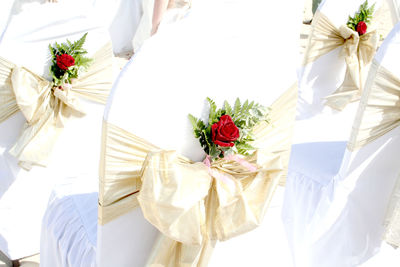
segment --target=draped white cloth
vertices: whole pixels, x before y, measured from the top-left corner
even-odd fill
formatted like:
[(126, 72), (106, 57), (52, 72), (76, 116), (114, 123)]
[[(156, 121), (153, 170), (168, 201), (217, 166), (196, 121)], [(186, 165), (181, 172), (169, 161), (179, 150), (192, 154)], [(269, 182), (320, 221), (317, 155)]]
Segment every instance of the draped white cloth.
[[(0, 225), (0, 250), (11, 258), (15, 259), (34, 254), (39, 252), (40, 242), (40, 229), (42, 217), (45, 211), (51, 191), (59, 178), (67, 177), (97, 177), (97, 173), (101, 123), (104, 106), (90, 101), (82, 100), (87, 108), (87, 115), (80, 119), (70, 121), (58, 140), (52, 154), (51, 161), (47, 168), (35, 167), (30, 171), (22, 170), (17, 164), (17, 160), (7, 153), (19, 136), (20, 132), (25, 121), (23, 115), (19, 112), (0, 124), (0, 212), (1, 216)], [(0, 56), (18, 65), (26, 67), (39, 75), (49, 78), (49, 54), (48, 45), (56, 41), (63, 42), (67, 39), (75, 40), (81, 37), (84, 33), (89, 32), (85, 46), (91, 56), (101, 47), (110, 42), (108, 31), (101, 20), (86, 14), (86, 10), (63, 4), (33, 5), (27, 10), (20, 10), (19, 14), (14, 14), (8, 23), (7, 28), (0, 43)]]
[[(203, 160), (204, 153), (193, 136), (191, 126), (187, 118), (188, 113), (207, 116), (205, 97), (209, 96), (220, 106), (225, 99), (231, 102), (237, 97), (256, 101), (265, 105), (269, 105), (296, 81), (296, 72), (299, 30), (301, 19), (301, 9), (298, 1), (282, 2), (278, 1), (272, 2), (257, 0), (245, 1), (193, 1), (192, 10), (184, 19), (173, 25), (164, 25), (158, 33), (147, 41), (124, 69), (115, 83), (105, 113), (105, 120), (151, 142), (155, 145), (164, 149), (173, 149), (195, 161)], [(103, 225), (98, 225), (96, 257), (98, 266), (144, 266), (159, 232), (145, 220), (139, 207)], [(228, 241), (218, 244), (209, 266), (221, 266), (221, 262), (227, 265), (236, 266), (251, 256), (253, 264), (266, 265), (272, 259), (265, 256), (261, 248), (274, 246), (275, 241), (259, 233), (270, 233), (267, 222), (257, 234), (243, 235), (239, 241)], [(58, 238), (50, 220), (43, 221), (42, 246), (41, 263), (45, 262), (43, 250), (54, 251), (49, 248)], [(76, 247), (88, 242), (87, 233), (81, 235), (81, 241), (73, 237), (54, 254), (46, 253), (45, 257), (63, 259), (68, 247)], [(60, 218), (64, 223), (65, 233), (74, 233), (78, 226), (68, 225), (69, 217)], [(285, 12), (285, 20), (280, 27), (270, 27), (281, 20), (281, 12), (272, 12), (265, 16), (266, 10), (275, 10)], [(55, 217), (57, 212), (54, 208), (48, 208), (46, 218)], [(72, 260), (80, 267), (85, 262), (89, 262), (88, 258)], [(85, 256), (89, 258), (94, 255), (79, 252), (76, 257)], [(51, 266), (68, 266), (59, 261)], [(70, 206), (66, 203), (63, 207), (66, 213)], [(254, 243), (259, 248), (253, 251)], [(230, 251), (242, 251), (233, 254)], [(287, 9), (289, 3), (293, 8)], [(97, 203), (91, 209), (97, 208)]]
[[(2, 29), (7, 27), (8, 24), (14, 16), (18, 16), (22, 11), (26, 11), (37, 8), (40, 6), (45, 8), (50, 5), (76, 7), (72, 12), (81, 14), (84, 16), (90, 14), (91, 17), (96, 17), (99, 22), (107, 28), (112, 40), (114, 53), (118, 54), (131, 53), (133, 49), (137, 50), (150, 35), (152, 14), (152, 0), (60, 0), (56, 1), (40, 0), (4, 0), (1, 2), (0, 31), (0, 41), (1, 37)], [(67, 7), (66, 11), (70, 12)]]
[[(333, 135), (337, 134), (337, 139), (329, 140), (318, 143), (301, 143), (293, 146), (283, 209), (283, 216), (294, 256), (296, 266), (356, 266), (365, 263), (365, 266), (395, 266), (393, 262), (387, 265), (388, 261), (383, 257), (372, 259), (366, 263), (374, 254), (378, 253), (383, 233), (383, 223), (389, 198), (397, 175), (399, 173), (398, 162), (395, 156), (399, 148), (397, 128), (359, 149), (351, 150), (346, 148), (350, 135), (343, 136), (343, 130), (348, 133), (354, 114), (353, 112), (350, 119), (341, 121), (330, 120), (323, 124), (311, 124), (316, 131), (330, 123)], [(374, 60), (395, 74), (399, 75), (398, 66), (399, 24), (384, 41)], [(355, 121), (353, 125), (352, 136), (358, 133), (357, 124), (363, 113), (359, 110)], [(372, 85), (375, 75), (372, 71), (367, 82), (365, 90)], [(364, 102), (369, 98), (365, 91), (362, 97)], [(387, 247), (384, 251), (389, 254)]]

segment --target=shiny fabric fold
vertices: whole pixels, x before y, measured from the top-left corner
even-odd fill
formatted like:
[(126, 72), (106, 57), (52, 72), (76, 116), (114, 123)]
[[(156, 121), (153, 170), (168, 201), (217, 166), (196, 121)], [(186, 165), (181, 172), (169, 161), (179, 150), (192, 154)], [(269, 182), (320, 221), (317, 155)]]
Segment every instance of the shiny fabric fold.
[(347, 104), (360, 98), (363, 85), (363, 71), (372, 60), (374, 56), (378, 43), (378, 35), (375, 29), (365, 34), (360, 36), (354, 31), (344, 25), (338, 29), (323, 13), (317, 11), (314, 17), (312, 31), (309, 38), (307, 50), (304, 57), (303, 65), (306, 65), (316, 60), (320, 57), (339, 47), (342, 47), (340, 54), (345, 59), (346, 65), (346, 71), (343, 83), (339, 87), (334, 93), (326, 97), (326, 104), (334, 109), (340, 110), (344, 109)]
[(399, 101), (400, 95), (400, 79), (393, 74), (374, 60), (371, 66), (368, 78), (366, 82), (365, 91), (361, 99), (359, 108), (357, 112), (355, 122), (353, 126), (353, 131), (347, 146), (349, 150), (353, 151), (377, 139), (400, 125), (400, 105)]
[(15, 67), (15, 65), (8, 61), (0, 57), (0, 123), (4, 121), (8, 118), (14, 114), (19, 110), (16, 101), (14, 93), (12, 89), (11, 79), (11, 75), (12, 71)]
[[(373, 60), (360, 104), (353, 127), (353, 131), (347, 146), (350, 151), (356, 150), (370, 143), (394, 129), (400, 126), (400, 78), (396, 76), (377, 62)], [(396, 247), (400, 247), (400, 176), (394, 188), (388, 208), (384, 224), (385, 228), (383, 239), (392, 246)]]
[(254, 146), (259, 148), (254, 156), (245, 160), (259, 167), (255, 171), (251, 171), (234, 161), (218, 160), (211, 165), (211, 169), (221, 173), (231, 181), (234, 187), (230, 186), (223, 180), (213, 177), (207, 166), (200, 162), (192, 162), (173, 151), (166, 151), (152, 145), (148, 142), (108, 122), (103, 123), (103, 136), (102, 159), (100, 173), (99, 224), (104, 224), (136, 207), (139, 202), (146, 218), (164, 234), (156, 243), (148, 263), (149, 266), (206, 266), (216, 240), (226, 240), (252, 230), (260, 224), (276, 187), (285, 176), (289, 157), (297, 94), (297, 86), (293, 86), (282, 95), (271, 107), (271, 124), (261, 123), (254, 130), (256, 138)]
[(53, 147), (57, 139), (68, 120), (73, 117), (80, 117), (85, 114), (84, 107), (84, 103), (80, 99), (82, 98), (104, 104), (106, 100), (112, 84), (112, 51), (111, 42), (101, 48), (93, 57), (93, 62), (89, 69), (70, 85), (66, 85), (61, 88), (53, 87), (52, 83), (23, 67), (18, 67), (1, 58), (1, 62), (5, 62), (2, 66), (8, 65), (3, 72), (9, 75), (4, 79), (0, 85), (0, 94), (6, 96), (0, 107), (1, 122), (9, 117), (14, 113), (16, 109), (21, 111), (27, 121), (23, 128), (22, 132), (16, 143), (10, 150), (10, 154), (17, 158), (21, 167), (29, 169), (34, 165), (46, 166)]

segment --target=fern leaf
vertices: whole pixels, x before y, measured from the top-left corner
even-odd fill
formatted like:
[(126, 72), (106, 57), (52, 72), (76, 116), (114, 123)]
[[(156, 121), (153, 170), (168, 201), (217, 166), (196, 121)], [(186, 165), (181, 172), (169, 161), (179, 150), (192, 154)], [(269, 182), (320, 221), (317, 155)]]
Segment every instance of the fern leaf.
[(234, 105), (234, 113), (235, 117), (238, 113), (239, 116), (240, 112), (241, 106), (240, 100), (241, 99), (237, 98)]
[(232, 116), (233, 110), (230, 104), (226, 101), (224, 103), (224, 107), (227, 115)]
[(189, 120), (191, 123), (194, 130), (197, 128), (198, 122), (197, 117), (196, 119), (193, 115), (189, 114), (188, 116)]

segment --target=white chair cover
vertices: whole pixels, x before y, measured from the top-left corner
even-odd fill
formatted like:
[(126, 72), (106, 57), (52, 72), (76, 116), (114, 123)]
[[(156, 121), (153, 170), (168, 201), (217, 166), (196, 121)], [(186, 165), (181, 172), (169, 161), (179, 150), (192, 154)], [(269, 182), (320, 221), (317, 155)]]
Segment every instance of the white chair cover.
[[(12, 259), (16, 259), (39, 252), (40, 242), (40, 228), (42, 217), (45, 211), (52, 188), (58, 179), (64, 177), (86, 176), (97, 177), (97, 172), (101, 123), (104, 106), (87, 100), (87, 115), (81, 119), (71, 120), (54, 148), (51, 162), (47, 168), (35, 167), (30, 171), (22, 170), (17, 164), (16, 159), (9, 155), (8, 151), (17, 139), (25, 121), (23, 115), (19, 112), (0, 124), (0, 212), (1, 216), (0, 225), (0, 250)], [(26, 67), (39, 75), (49, 78), (49, 57), (48, 44), (55, 42), (63, 42), (67, 39), (74, 40), (80, 38), (85, 32), (89, 32), (85, 46), (90, 56), (110, 41), (107, 30), (102, 21), (86, 15), (84, 10), (65, 4), (58, 5), (32, 5), (29, 10), (24, 10), (14, 15), (7, 25), (7, 29), (0, 43), (0, 56), (15, 64)]]
[[(357, 266), (365, 262), (379, 251), (384, 228), (383, 225), (389, 198), (400, 169), (396, 157), (400, 144), (398, 138), (398, 127), (378, 138), (370, 140), (365, 144), (358, 146), (354, 145), (361, 135), (367, 135), (369, 127), (384, 123), (385, 113), (381, 113), (378, 105), (376, 109), (378, 115), (374, 116), (364, 110), (372, 97), (375, 83), (377, 83), (375, 67), (371, 67), (349, 141), (345, 141), (340, 144), (331, 144), (332, 148), (323, 151), (328, 155), (320, 161), (312, 162), (316, 158), (311, 151), (308, 159), (309, 163), (307, 176), (294, 173), (289, 173), (288, 182), (298, 180), (288, 186), (286, 194), (286, 204), (291, 213), (284, 214), (287, 226), (292, 227), (291, 238), (297, 266)], [(398, 77), (400, 73), (398, 69), (399, 49), (399, 23), (385, 40), (375, 57), (375, 65), (383, 67)], [(383, 257), (369, 261), (365, 266), (396, 266)], [(377, 99), (376, 104), (386, 106), (388, 115), (393, 108), (390, 103), (380, 103)], [(299, 160), (300, 152), (292, 161)], [(385, 246), (384, 255), (390, 254)], [(313, 180), (312, 185), (307, 179)], [(297, 199), (298, 205), (293, 204)], [(310, 148), (310, 144), (303, 147)], [(372, 136), (374, 131), (369, 131)], [(392, 259), (397, 258), (392, 255)]]
[[(245, 1), (202, 1), (194, 1), (192, 9), (186, 18), (170, 27), (166, 27), (146, 42), (121, 73), (113, 88), (105, 113), (105, 122), (116, 126), (145, 139), (164, 149), (173, 149), (195, 161), (202, 161), (204, 153), (193, 136), (191, 126), (187, 118), (188, 113), (202, 115), (207, 114), (205, 99), (208, 95), (220, 106), (224, 100), (233, 101), (236, 97), (252, 100), (269, 105), (297, 80), (295, 72), (298, 43), (298, 36), (301, 19), (300, 4), (291, 0), (292, 9), (286, 9), (287, 2), (267, 2), (259, 0)], [(69, 204), (70, 200), (65, 199), (65, 204), (56, 204), (50, 206), (43, 224), (41, 265), (46, 266), (91, 266), (95, 260), (85, 244), (93, 244), (90, 240), (97, 240), (97, 266), (144, 266), (159, 232), (145, 220), (139, 208), (134, 209), (104, 224), (98, 224), (97, 239), (92, 231), (73, 235), (81, 229), (97, 225), (96, 221), (87, 222), (88, 214), (97, 208), (97, 203), (92, 202), (92, 206), (86, 214), (78, 214), (83, 209)], [(234, 266), (239, 262), (249, 262), (264, 265), (269, 261), (259, 250), (250, 250), (255, 241), (260, 248), (273, 241), (261, 235), (269, 231), (266, 223), (257, 234), (242, 236), (239, 242), (229, 241), (219, 244), (209, 266), (221, 266), (221, 262)], [(265, 17), (265, 10), (285, 10), (285, 26), (268, 28), (281, 18), (279, 11)], [(61, 238), (53, 225), (57, 221), (63, 230), (64, 236), (70, 237), (69, 241), (64, 240), (61, 247), (54, 249)], [(43, 259), (43, 247), (53, 247), (45, 257), (57, 257), (59, 264), (42, 264), (48, 260)], [(68, 224), (70, 220), (76, 221), (80, 218), (84, 218), (80, 226)], [(68, 198), (77, 203), (80, 192)], [(63, 260), (75, 254), (75, 258), (66, 264)], [(93, 188), (86, 191), (87, 199), (91, 198)], [(76, 214), (73, 219), (60, 213)], [(232, 255), (231, 251), (240, 251), (241, 254)], [(62, 203), (62, 197), (58, 197), (59, 201), (53, 203)], [(252, 257), (251, 261), (246, 261), (247, 256)], [(80, 253), (74, 248), (83, 248)], [(271, 35), (275, 41), (271, 43)], [(103, 215), (99, 214), (100, 221)], [(55, 193), (61, 196), (65, 194)]]
[[(350, 103), (341, 111), (337, 111), (326, 105), (325, 97), (331, 95), (343, 82), (346, 66), (344, 57), (339, 56), (343, 47), (339, 47), (315, 59), (316, 60), (301, 67), (299, 71), (299, 95), (297, 107), (297, 119), (295, 126), (292, 150), (286, 186), (285, 199), (282, 215), (293, 254), (295, 264), (299, 266), (308, 266), (304, 258), (304, 241), (308, 234), (305, 230), (309, 227), (310, 220), (315, 216), (315, 209), (322, 196), (321, 190), (330, 183), (339, 170), (358, 105), (358, 101)], [(353, 15), (364, 1), (360, 0), (347, 1), (343, 0), (324, 0), (319, 7), (319, 12), (325, 15), (337, 29), (346, 23), (349, 15)], [(365, 82), (368, 67), (361, 74)], [(379, 8), (380, 2), (377, 0), (375, 8)], [(306, 50), (306, 54), (310, 52), (310, 45)], [(369, 1), (370, 6), (375, 2)]]

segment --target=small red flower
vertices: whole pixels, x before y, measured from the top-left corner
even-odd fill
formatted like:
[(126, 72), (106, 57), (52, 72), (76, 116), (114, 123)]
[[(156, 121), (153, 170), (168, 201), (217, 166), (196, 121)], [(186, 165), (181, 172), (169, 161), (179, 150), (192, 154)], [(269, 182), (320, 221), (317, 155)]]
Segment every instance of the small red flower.
[(360, 21), (357, 25), (356, 27), (356, 31), (358, 32), (360, 36), (366, 33), (367, 29), (367, 26), (365, 22), (364, 21)]
[(222, 116), (221, 116), (219, 121), (211, 126), (212, 134), (212, 141), (217, 145), (224, 147), (233, 147), (234, 143), (233, 142), (235, 141), (239, 138), (240, 134), (239, 135), (239, 130), (229, 115), (224, 115)]
[(56, 61), (59, 68), (63, 70), (67, 70), (69, 67), (75, 65), (75, 60), (71, 55), (67, 54), (63, 54), (61, 55), (57, 55)]

